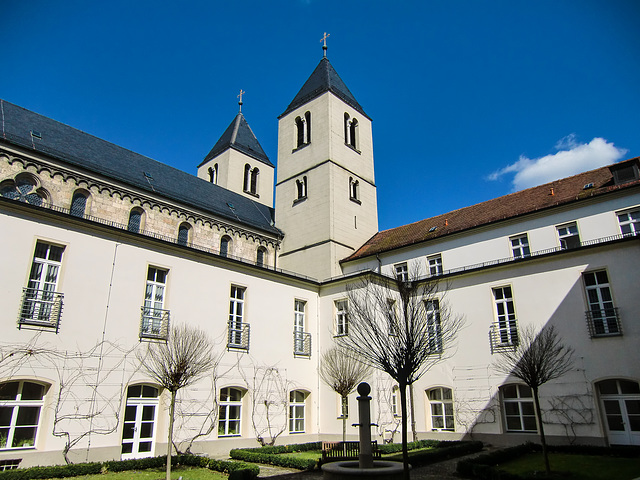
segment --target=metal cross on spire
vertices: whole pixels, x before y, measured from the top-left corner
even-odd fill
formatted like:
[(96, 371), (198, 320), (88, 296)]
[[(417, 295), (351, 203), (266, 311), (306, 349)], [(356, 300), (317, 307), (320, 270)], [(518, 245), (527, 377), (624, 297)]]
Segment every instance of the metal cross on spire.
[(240, 92), (237, 96), (239, 99), (239, 103), (238, 101), (239, 107), (239, 113), (241, 113), (242, 103), (243, 105), (242, 97), (246, 92), (241, 89), (240, 88)]
[(326, 39), (331, 35), (325, 32), (324, 33), (323, 38), (319, 41), (323, 42), (323, 57), (326, 57), (327, 53), (327, 44)]

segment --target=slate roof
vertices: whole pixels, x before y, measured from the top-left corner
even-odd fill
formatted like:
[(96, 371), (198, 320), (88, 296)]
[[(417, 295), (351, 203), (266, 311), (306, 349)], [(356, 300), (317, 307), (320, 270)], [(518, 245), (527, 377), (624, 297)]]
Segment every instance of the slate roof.
[(267, 165), (275, 168), (265, 153), (251, 129), (242, 113), (238, 113), (234, 119), (200, 165), (198, 167), (202, 165), (230, 148), (232, 148), (238, 151), (258, 160)]
[(104, 176), (122, 183), (181, 204), (199, 209), (214, 216), (261, 230), (269, 234), (282, 235), (281, 231), (274, 226), (274, 213), (273, 209), (187, 173), (101, 139), (56, 121), (0, 99), (0, 119), (2, 123), (0, 141), (43, 153), (69, 164)]
[[(588, 199), (615, 191), (632, 187), (640, 187), (638, 176), (640, 165), (640, 156), (610, 166), (604, 167), (517, 192), (410, 224), (383, 231), (377, 233), (354, 253), (340, 262), (346, 262), (404, 247), (441, 238), (448, 235), (543, 210)], [(635, 180), (615, 184), (613, 171), (635, 172)], [(586, 188), (590, 183), (594, 186)]]
[(335, 70), (327, 58), (323, 57), (321, 61), (290, 104), (287, 108), (278, 118), (281, 118), (290, 112), (328, 91), (332, 93), (366, 117), (371, 120), (357, 101)]

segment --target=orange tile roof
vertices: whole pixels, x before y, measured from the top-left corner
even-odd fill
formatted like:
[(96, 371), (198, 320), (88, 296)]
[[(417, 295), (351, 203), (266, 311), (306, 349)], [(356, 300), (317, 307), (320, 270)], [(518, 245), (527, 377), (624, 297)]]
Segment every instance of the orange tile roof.
[[(411, 245), (439, 238), (458, 232), (554, 207), (571, 203), (626, 188), (640, 186), (640, 179), (615, 186), (611, 167), (616, 169), (622, 166), (635, 163), (636, 168), (640, 167), (640, 156), (612, 165), (603, 167), (497, 198), (413, 223), (383, 231), (377, 233), (354, 253), (340, 262), (346, 262)], [(593, 182), (593, 187), (585, 190), (584, 186)], [(430, 231), (433, 227), (437, 227), (434, 231)]]

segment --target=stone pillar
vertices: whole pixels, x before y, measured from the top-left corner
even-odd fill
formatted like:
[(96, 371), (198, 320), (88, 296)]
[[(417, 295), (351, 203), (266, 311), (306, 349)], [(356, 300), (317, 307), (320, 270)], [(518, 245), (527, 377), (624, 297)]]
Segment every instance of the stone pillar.
[(360, 395), (357, 399), (358, 400), (359, 416), (359, 468), (374, 468), (371, 438), (371, 428), (370, 405), (371, 397), (367, 395), (371, 392), (371, 388), (368, 383), (363, 382), (358, 385), (357, 390)]

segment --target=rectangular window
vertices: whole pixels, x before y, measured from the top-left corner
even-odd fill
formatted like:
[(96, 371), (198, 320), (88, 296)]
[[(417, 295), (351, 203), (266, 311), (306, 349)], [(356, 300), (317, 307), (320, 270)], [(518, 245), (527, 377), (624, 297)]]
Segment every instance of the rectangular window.
[(405, 282), (408, 281), (408, 272), (407, 263), (405, 262), (406, 263), (402, 263), (394, 265), (394, 269), (396, 278), (400, 280)]
[(618, 213), (617, 212), (617, 216), (622, 234), (626, 236), (629, 235), (638, 235), (640, 231), (640, 207), (632, 210), (624, 212)]
[(613, 302), (612, 294), (606, 270), (600, 270), (596, 271), (588, 272), (583, 273), (583, 277), (589, 310), (587, 312), (587, 317), (591, 336), (619, 335), (620, 333), (618, 314)]
[(218, 427), (218, 436), (240, 436), (241, 432), (241, 418), (242, 400), (243, 392), (235, 388), (224, 388), (220, 390), (220, 395)]
[(518, 339), (515, 309), (512, 294), (512, 290), (510, 286), (492, 288), (496, 313), (497, 322), (494, 325), (492, 336), (492, 347), (514, 346), (518, 344)]
[(305, 433), (305, 392), (301, 391), (290, 391), (289, 412), (289, 433)]
[(438, 387), (427, 391), (429, 402), (431, 409), (431, 415), (432, 431), (455, 431), (453, 400), (452, 391), (450, 388)]
[(166, 338), (168, 330), (169, 311), (164, 309), (164, 305), (166, 288), (166, 282), (168, 274), (168, 270), (149, 266), (148, 271), (145, 292), (144, 304), (142, 311), (141, 336), (145, 337), (149, 336)]
[(36, 439), (43, 399), (47, 388), (43, 385), (26, 381), (14, 381), (0, 384), (0, 449), (26, 448), (35, 446)]
[(522, 258), (530, 256), (530, 251), (527, 234), (516, 236), (509, 239), (510, 241), (512, 252), (514, 258)]
[(305, 318), (306, 302), (301, 300), (294, 300), (294, 355), (311, 355), (310, 334), (304, 332), (305, 324)]
[(442, 334), (439, 307), (439, 299), (425, 300), (425, 306), (427, 314), (427, 328), (429, 339), (429, 354), (435, 354), (442, 353), (443, 349), (442, 342)]
[(36, 245), (27, 287), (23, 291), (23, 300), (20, 315), (20, 323), (37, 324), (35, 325), (58, 327), (61, 310), (63, 294), (57, 291), (64, 247), (52, 245), (44, 242), (38, 241)]
[(244, 313), (244, 303), (246, 288), (232, 285), (231, 287), (228, 332), (228, 347), (235, 348), (248, 348), (248, 340), (246, 347), (243, 339), (243, 331), (244, 327), (243, 323)]
[(506, 428), (507, 432), (536, 432), (537, 429), (531, 388), (525, 385), (514, 384), (508, 385), (501, 388)]
[(580, 239), (576, 222), (560, 226), (557, 227), (557, 228), (561, 249), (570, 249), (580, 247)]
[(347, 300), (340, 300), (335, 302), (336, 316), (336, 336), (342, 336), (348, 334), (348, 328), (347, 305)]
[(431, 276), (440, 275), (443, 273), (443, 268), (441, 254), (436, 254), (438, 255), (431, 256), (427, 258), (428, 268), (429, 273)]

